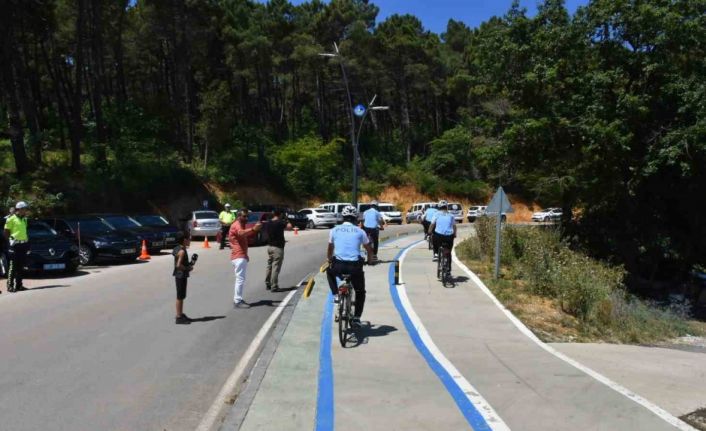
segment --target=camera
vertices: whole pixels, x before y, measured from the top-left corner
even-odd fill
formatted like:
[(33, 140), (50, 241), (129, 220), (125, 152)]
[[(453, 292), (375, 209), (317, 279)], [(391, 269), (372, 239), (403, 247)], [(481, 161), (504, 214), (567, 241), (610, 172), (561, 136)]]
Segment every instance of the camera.
[(199, 255), (194, 253), (191, 257), (190, 266), (194, 266), (197, 261), (199, 256), (197, 256)]

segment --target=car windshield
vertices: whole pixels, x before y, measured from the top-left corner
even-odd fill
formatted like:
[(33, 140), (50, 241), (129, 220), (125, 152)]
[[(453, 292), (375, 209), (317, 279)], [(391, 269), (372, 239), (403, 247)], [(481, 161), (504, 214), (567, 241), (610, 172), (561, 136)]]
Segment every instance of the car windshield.
[(362, 213), (366, 211), (372, 207), (372, 205), (370, 204), (361, 204), (359, 208), (359, 212)]
[(217, 213), (209, 211), (205, 211), (207, 212), (196, 212), (194, 213), (195, 217), (197, 220), (206, 219), (218, 219), (219, 217)]
[(380, 205), (379, 207), (379, 211), (384, 212), (396, 212), (398, 211), (396, 207), (392, 205)]
[(120, 229), (127, 229), (136, 227), (140, 227), (140, 224), (131, 218), (127, 216), (107, 216), (103, 217), (106, 222), (115, 228)]
[(472, 211), (476, 211), (480, 210), (480, 207), (476, 206), (472, 206), (474, 207), (470, 207), (469, 210)]
[(316, 213), (321, 214), (326, 214), (331, 212), (325, 209), (314, 209), (313, 211)]
[(156, 215), (148, 215), (144, 216), (137, 216), (133, 218), (142, 225), (147, 226), (166, 226), (170, 223), (164, 218), (160, 216)]
[(33, 239), (42, 238), (49, 238), (57, 236), (57, 232), (50, 228), (47, 224), (39, 222), (33, 222), (28, 225), (28, 233), (29, 237)]
[(77, 231), (80, 229), (81, 233), (94, 234), (101, 234), (108, 233), (114, 230), (110, 225), (99, 219), (84, 219), (80, 220), (68, 220), (67, 223), (71, 226), (72, 230)]

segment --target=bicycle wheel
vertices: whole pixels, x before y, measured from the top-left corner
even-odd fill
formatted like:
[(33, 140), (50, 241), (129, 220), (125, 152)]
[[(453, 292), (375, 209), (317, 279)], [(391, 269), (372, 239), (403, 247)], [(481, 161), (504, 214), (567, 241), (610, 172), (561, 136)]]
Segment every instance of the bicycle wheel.
[(429, 250), (433, 250), (433, 246), (432, 237), (433, 236), (429, 235), (427, 237), (428, 244), (428, 248)]
[(348, 326), (348, 317), (346, 313), (346, 307), (345, 302), (350, 297), (346, 294), (347, 295), (340, 295), (339, 308), (338, 312), (339, 312), (338, 326), (339, 334), (339, 340), (343, 348), (345, 348), (346, 342), (346, 334)]
[(437, 259), (437, 279), (441, 280), (442, 276), (442, 272), (443, 266), (442, 267), (443, 257), (443, 248), (440, 248), (438, 252), (439, 255)]

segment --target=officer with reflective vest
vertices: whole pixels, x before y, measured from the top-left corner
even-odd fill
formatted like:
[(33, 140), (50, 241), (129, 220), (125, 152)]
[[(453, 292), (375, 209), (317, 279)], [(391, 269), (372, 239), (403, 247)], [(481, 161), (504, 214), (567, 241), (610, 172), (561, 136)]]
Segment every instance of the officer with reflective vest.
[(231, 206), (229, 203), (225, 203), (225, 209), (219, 214), (219, 218), (221, 225), (221, 238), (220, 245), (219, 249), (224, 249), (227, 239), (230, 228), (236, 218), (231, 210)]
[(9, 263), (7, 287), (9, 292), (14, 292), (27, 290), (23, 285), (23, 275), (27, 254), (29, 250), (28, 223), (27, 214), (28, 204), (20, 200), (15, 207), (15, 213), (6, 220), (4, 227), (4, 236), (9, 242), (8, 259)]

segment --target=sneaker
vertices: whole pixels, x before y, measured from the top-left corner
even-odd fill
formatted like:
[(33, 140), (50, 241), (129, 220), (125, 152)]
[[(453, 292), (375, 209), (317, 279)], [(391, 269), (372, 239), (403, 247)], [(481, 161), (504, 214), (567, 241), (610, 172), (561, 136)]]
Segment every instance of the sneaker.
[(437, 262), (438, 260), (438, 256), (436, 255), (434, 255), (432, 260), (433, 262)]
[(266, 284), (266, 290), (272, 290), (270, 285), (268, 284)]
[(334, 295), (333, 302), (336, 304), (338, 304), (340, 301), (339, 295)]
[(271, 290), (273, 292), (278, 292), (281, 290), (277, 287), (272, 287)]
[(191, 323), (191, 319), (186, 316), (187, 315), (182, 314), (181, 316), (175, 318), (175, 324), (180, 324), (182, 325)]
[(354, 317), (351, 322), (351, 326), (355, 328), (360, 328), (361, 326), (361, 322), (359, 317)]
[(19, 292), (20, 291), (27, 291), (28, 289), (22, 286), (15, 289), (15, 290)]
[(234, 307), (235, 309), (250, 308), (250, 307), (246, 302), (241, 300), (241, 301), (234, 302)]

